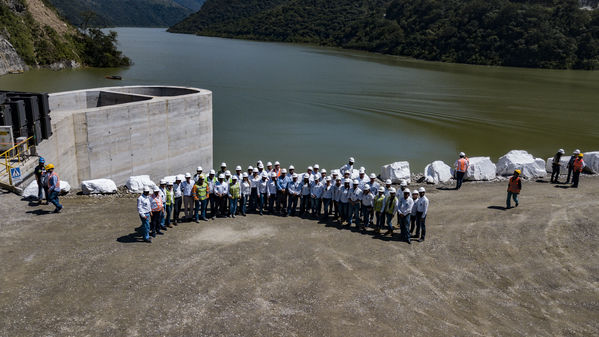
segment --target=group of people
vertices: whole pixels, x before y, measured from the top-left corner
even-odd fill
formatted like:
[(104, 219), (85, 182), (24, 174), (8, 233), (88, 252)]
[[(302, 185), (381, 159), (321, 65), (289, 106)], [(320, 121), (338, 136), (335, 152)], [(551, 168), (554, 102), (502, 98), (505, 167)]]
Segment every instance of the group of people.
[[(382, 227), (387, 227), (387, 231), (381, 235), (393, 235), (393, 217), (397, 218), (401, 239), (409, 243), (414, 239), (423, 242), (426, 234), (425, 220), (428, 213), (429, 202), (424, 188), (412, 191), (407, 188), (407, 182), (401, 181), (399, 194), (393, 186), (391, 180), (386, 180), (384, 186), (379, 183), (375, 174), (367, 175), (363, 166), (354, 176), (354, 158), (349, 158), (349, 162), (339, 169), (328, 172), (317, 164), (308, 167), (305, 173), (296, 173), (293, 164), (287, 169), (281, 168), (279, 162), (265, 164), (258, 160), (256, 167), (249, 166), (244, 173), (241, 166), (236, 166), (235, 173), (228, 171), (226, 163), (222, 163), (219, 173), (211, 169), (206, 176), (199, 166), (194, 177), (189, 172), (183, 176), (177, 176), (174, 182), (161, 180), (159, 185), (151, 191), (147, 186), (138, 200), (137, 206), (142, 225), (144, 241), (150, 242), (152, 238), (182, 221), (206, 221), (210, 218), (245, 216), (249, 213), (304, 217), (326, 221), (333, 220), (348, 226), (356, 225), (362, 232), (371, 227), (380, 236)], [(185, 217), (180, 218), (182, 210)]]
[[(580, 175), (586, 165), (584, 161), (584, 154), (577, 148), (570, 157), (567, 166), (567, 173), (566, 184), (570, 184), (570, 179), (572, 176), (572, 186), (570, 187), (576, 188), (578, 187)], [(552, 166), (551, 183), (559, 183), (558, 180), (560, 174), (561, 166), (561, 159), (565, 152), (563, 149), (559, 149), (555, 155), (552, 160)]]
[(41, 204), (45, 195), (46, 204), (51, 203), (55, 206), (54, 213), (59, 213), (63, 208), (59, 201), (59, 195), (61, 191), (59, 176), (54, 171), (54, 164), (45, 164), (45, 160), (43, 157), (39, 157), (38, 164), (35, 168), (34, 173), (38, 188), (38, 192), (37, 201)]

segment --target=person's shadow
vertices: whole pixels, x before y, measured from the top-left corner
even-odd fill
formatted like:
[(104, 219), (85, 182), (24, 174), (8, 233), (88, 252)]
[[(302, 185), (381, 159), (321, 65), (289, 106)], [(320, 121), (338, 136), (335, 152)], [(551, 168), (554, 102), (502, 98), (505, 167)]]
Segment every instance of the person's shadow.
[(488, 206), (488, 209), (498, 210), (502, 210), (504, 211), (508, 208), (501, 206)]
[(55, 212), (41, 209), (35, 209), (37, 210), (28, 211), (25, 213), (37, 215), (45, 215), (52, 214)]
[(116, 239), (117, 242), (124, 243), (130, 243), (143, 242), (142, 229), (143, 228), (140, 227), (136, 228), (134, 233), (131, 233), (120, 237)]
[(568, 189), (572, 187), (569, 185), (556, 185), (553, 187), (563, 189)]
[(438, 187), (435, 189), (445, 191), (453, 190), (457, 190), (457, 188), (455, 187), (450, 187), (445, 186), (441, 187)]

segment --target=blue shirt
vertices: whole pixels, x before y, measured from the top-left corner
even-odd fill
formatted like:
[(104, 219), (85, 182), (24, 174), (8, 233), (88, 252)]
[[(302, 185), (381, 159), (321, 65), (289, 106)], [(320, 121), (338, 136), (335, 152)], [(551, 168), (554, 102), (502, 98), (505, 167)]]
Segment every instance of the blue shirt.
[(287, 189), (288, 185), (291, 180), (287, 175), (283, 178), (282, 176), (278, 178), (276, 182), (277, 186), (277, 190), (280, 191), (284, 189)]

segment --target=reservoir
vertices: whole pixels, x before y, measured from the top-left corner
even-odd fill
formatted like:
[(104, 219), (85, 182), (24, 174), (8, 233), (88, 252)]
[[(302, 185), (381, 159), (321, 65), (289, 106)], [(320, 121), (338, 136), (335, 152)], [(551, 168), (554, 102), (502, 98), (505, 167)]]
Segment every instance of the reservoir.
[[(357, 166), (365, 166), (369, 172), (380, 173), (380, 166), (394, 161), (409, 160), (413, 172), (422, 172), (426, 164), (435, 160), (443, 160), (452, 165), (460, 150), (471, 156), (491, 156), (493, 161), (511, 149), (523, 149), (545, 159), (563, 147), (568, 154), (576, 148), (586, 151), (599, 150), (599, 72), (509, 68), (462, 65), (419, 61), (407, 58), (303, 45), (236, 40), (167, 33), (164, 29), (142, 28), (117, 28), (120, 48), (135, 64), (125, 69), (89, 69), (60, 71), (40, 70), (0, 77), (0, 89), (52, 92), (118, 85), (168, 85), (204, 88), (213, 91), (214, 165), (226, 160), (229, 166), (255, 164), (256, 160), (280, 161), (284, 167), (294, 164), (302, 173), (307, 165), (318, 163), (327, 169), (341, 167), (350, 155), (355, 157)], [(122, 75), (123, 81), (106, 80), (105, 75)]]

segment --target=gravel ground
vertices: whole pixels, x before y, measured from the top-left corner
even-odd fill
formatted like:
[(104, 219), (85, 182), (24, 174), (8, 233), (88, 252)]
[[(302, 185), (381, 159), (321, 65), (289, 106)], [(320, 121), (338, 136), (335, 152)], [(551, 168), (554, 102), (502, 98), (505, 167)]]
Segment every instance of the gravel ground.
[(123, 193), (104, 197), (70, 196), (62, 198), (65, 209), (61, 214), (51, 214), (52, 207), (28, 203), (11, 194), (0, 194), (0, 336), (340, 336), (414, 335), (418, 336), (523, 335), (555, 336), (574, 335), (586, 336), (599, 335), (599, 235), (598, 222), (599, 178), (583, 177), (579, 190), (535, 182), (525, 182), (519, 208), (504, 210), (506, 183), (466, 183), (460, 191), (430, 188), (431, 208), (427, 223), (427, 242), (409, 245), (394, 238), (382, 238), (348, 229), (305, 219), (250, 215), (244, 218), (180, 224), (150, 244), (139, 242), (135, 229), (139, 224), (134, 196)]

